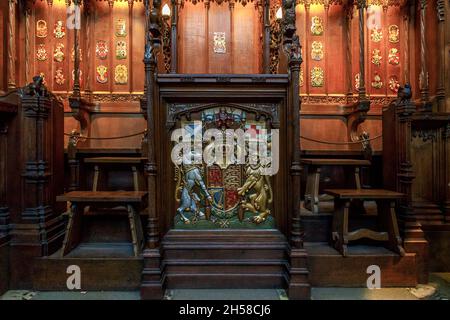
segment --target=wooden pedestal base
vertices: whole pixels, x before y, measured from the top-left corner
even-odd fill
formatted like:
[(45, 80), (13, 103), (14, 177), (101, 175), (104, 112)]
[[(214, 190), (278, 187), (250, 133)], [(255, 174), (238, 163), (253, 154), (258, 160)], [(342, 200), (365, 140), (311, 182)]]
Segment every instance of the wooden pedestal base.
[(294, 300), (309, 300), (311, 293), (310, 294), (309, 274), (307, 264), (307, 254), (305, 249), (291, 249), (289, 253), (290, 263), (289, 276), (290, 276), (288, 288), (288, 295), (289, 299)]
[(146, 300), (158, 300), (162, 299), (164, 295), (164, 291), (163, 287), (161, 269), (161, 258), (160, 254), (159, 249), (146, 249), (143, 254), (144, 260), (144, 267), (142, 273), (142, 281), (140, 291), (141, 299)]

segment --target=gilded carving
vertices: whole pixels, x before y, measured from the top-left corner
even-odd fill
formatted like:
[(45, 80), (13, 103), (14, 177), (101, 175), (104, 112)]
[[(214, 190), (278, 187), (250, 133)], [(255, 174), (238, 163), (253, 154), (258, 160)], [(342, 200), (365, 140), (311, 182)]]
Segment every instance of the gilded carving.
[(213, 49), (214, 53), (219, 53), (221, 54), (226, 53), (226, 43), (225, 32), (214, 32), (214, 34), (213, 41), (214, 41), (213, 45)]
[(117, 19), (115, 27), (115, 33), (117, 37), (124, 37), (127, 35), (126, 28), (126, 23), (124, 19)]
[(59, 67), (56, 71), (54, 79), (55, 79), (56, 84), (61, 85), (63, 85), (65, 82), (65, 78), (63, 72), (64, 71), (60, 68)]
[(374, 49), (372, 53), (372, 63), (377, 66), (380, 66), (381, 64), (382, 57), (381, 55), (381, 51), (378, 49)]
[(39, 38), (46, 38), (48, 34), (47, 22), (44, 20), (38, 20), (36, 23), (36, 36)]
[(54, 30), (53, 31), (55, 38), (60, 39), (62, 39), (65, 35), (65, 31), (64, 22), (60, 20), (59, 20), (57, 21), (56, 21)]
[(371, 32), (371, 40), (376, 43), (380, 42), (381, 41), (383, 37), (382, 30), (377, 28), (373, 28)]
[(96, 54), (99, 59), (103, 60), (107, 58), (108, 50), (107, 42), (103, 40), (98, 40), (96, 43)]
[(120, 60), (126, 59), (127, 57), (127, 45), (125, 41), (118, 41), (116, 44), (116, 58)]
[(383, 83), (381, 77), (378, 73), (375, 73), (373, 80), (371, 84), (373, 88), (377, 89), (381, 89), (383, 87)]
[(319, 16), (314, 16), (313, 18), (312, 16), (311, 30), (311, 34), (317, 36), (323, 35), (324, 29), (322, 18), (318, 17)]
[(39, 44), (38, 49), (37, 47), (36, 57), (38, 61), (43, 61), (47, 60), (48, 56), (48, 54), (44, 44)]
[(318, 67), (314, 67), (311, 71), (311, 83), (312, 87), (323, 87), (324, 83), (324, 72), (322, 68)]
[(65, 58), (65, 55), (63, 51), (64, 49), (64, 45), (62, 43), (58, 43), (55, 48), (53, 57), (55, 62), (63, 62)]
[(107, 67), (103, 65), (99, 65), (96, 69), (96, 81), (99, 83), (103, 84), (107, 83), (108, 79), (108, 69)]
[(312, 59), (318, 61), (322, 60), (324, 55), (323, 46), (322, 42), (318, 41), (313, 41), (311, 47), (312, 45), (311, 53)]
[(128, 70), (126, 65), (117, 65), (115, 68), (115, 73), (114, 77), (116, 85), (117, 84), (127, 84), (128, 80)]
[(399, 27), (396, 25), (390, 25), (388, 29), (389, 33), (389, 42), (394, 43), (398, 43), (399, 41)]
[(400, 86), (400, 84), (398, 80), (397, 76), (391, 76), (389, 80), (389, 89), (394, 93), (398, 93)]
[(394, 65), (398, 65), (400, 61), (400, 58), (399, 53), (397, 48), (392, 48), (389, 50), (388, 59), (389, 64)]

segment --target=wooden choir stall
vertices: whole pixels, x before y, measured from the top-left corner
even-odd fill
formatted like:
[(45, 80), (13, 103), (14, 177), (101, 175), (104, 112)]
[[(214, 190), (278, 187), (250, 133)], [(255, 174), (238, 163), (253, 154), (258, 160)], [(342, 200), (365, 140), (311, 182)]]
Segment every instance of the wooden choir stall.
[(83, 271), (82, 290), (140, 290), (141, 299), (163, 299), (166, 290), (185, 288), (284, 288), (290, 299), (309, 299), (311, 287), (366, 287), (367, 266), (379, 265), (383, 287), (409, 287), (428, 282), (429, 272), (450, 272), (450, 80), (450, 3), (441, 0), (9, 0), (0, 3), (0, 112), (0, 295), (9, 289), (66, 290), (67, 266), (76, 265)]

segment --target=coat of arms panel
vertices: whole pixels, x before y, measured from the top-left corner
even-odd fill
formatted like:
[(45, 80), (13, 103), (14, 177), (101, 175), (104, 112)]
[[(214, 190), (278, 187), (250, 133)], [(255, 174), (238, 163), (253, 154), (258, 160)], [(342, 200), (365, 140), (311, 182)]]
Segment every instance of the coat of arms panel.
[[(272, 139), (272, 133), (266, 119), (257, 119), (251, 114), (237, 108), (227, 107), (215, 107), (199, 112), (197, 119), (182, 120), (178, 122), (177, 128), (184, 130), (184, 142), (191, 139), (188, 143), (188, 157), (185, 151), (183, 155), (176, 154), (184, 159), (181, 163), (174, 163), (174, 174), (176, 186), (174, 192), (174, 200), (176, 201), (175, 228), (184, 229), (218, 229), (222, 228), (239, 229), (255, 229), (274, 228), (274, 220), (272, 214), (273, 191), (272, 186), (272, 176), (265, 171), (269, 163), (258, 160), (256, 155), (252, 153), (252, 146), (265, 144), (266, 154), (270, 155)], [(208, 161), (208, 155), (214, 156), (215, 162)], [(221, 153), (220, 162), (216, 156)], [(219, 140), (222, 144), (217, 148)]]

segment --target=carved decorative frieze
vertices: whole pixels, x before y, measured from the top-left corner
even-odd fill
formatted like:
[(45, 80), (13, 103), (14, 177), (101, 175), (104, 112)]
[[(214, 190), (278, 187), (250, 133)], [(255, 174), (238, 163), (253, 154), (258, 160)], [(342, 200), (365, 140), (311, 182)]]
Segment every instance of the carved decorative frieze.
[(200, 110), (223, 106), (241, 109), (254, 114), (257, 121), (259, 121), (262, 116), (270, 120), (274, 128), (278, 128), (280, 124), (279, 111), (279, 104), (255, 104), (249, 103), (217, 105), (219, 104), (199, 104), (195, 103), (189, 104), (171, 103), (167, 105), (167, 115), (166, 126), (169, 130), (175, 125), (177, 120), (179, 120), (184, 116), (189, 122), (192, 113), (202, 111)]

